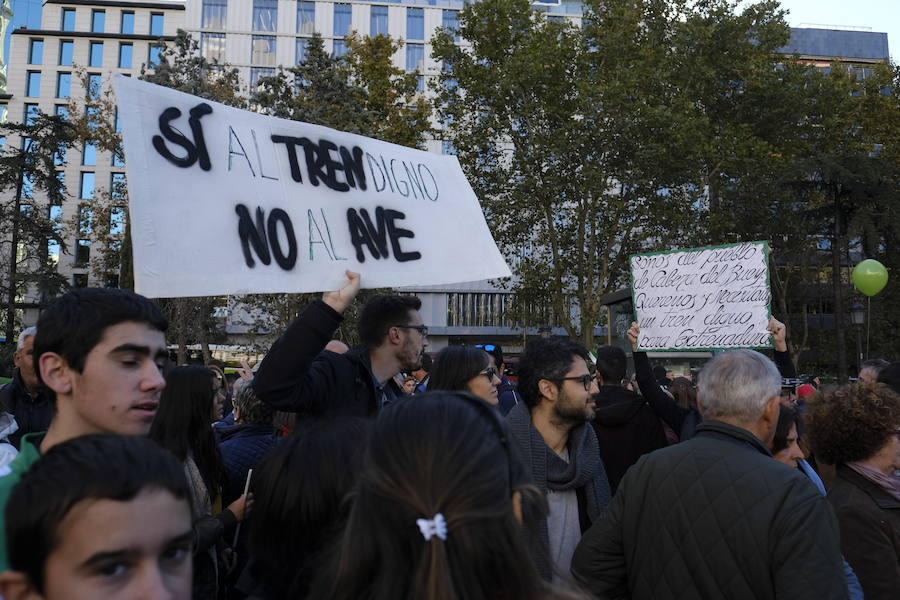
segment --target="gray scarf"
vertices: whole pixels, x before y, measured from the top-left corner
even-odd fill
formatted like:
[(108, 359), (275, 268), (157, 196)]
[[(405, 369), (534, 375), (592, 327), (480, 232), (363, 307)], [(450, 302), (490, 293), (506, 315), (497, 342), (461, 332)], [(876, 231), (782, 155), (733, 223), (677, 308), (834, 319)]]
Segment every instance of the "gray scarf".
[[(529, 409), (525, 403), (519, 403), (507, 414), (510, 435), (536, 485), (545, 495), (549, 490), (560, 491), (583, 489), (588, 517), (593, 522), (600, 518), (611, 498), (611, 491), (599, 451), (599, 445), (594, 431), (589, 423), (580, 424), (570, 431), (567, 446), (569, 453), (569, 463), (564, 460), (548, 447), (538, 430), (533, 426)], [(552, 577), (552, 566), (549, 561), (546, 550), (549, 546), (549, 533), (545, 519), (539, 527), (544, 550), (532, 553), (540, 573), (548, 582)]]

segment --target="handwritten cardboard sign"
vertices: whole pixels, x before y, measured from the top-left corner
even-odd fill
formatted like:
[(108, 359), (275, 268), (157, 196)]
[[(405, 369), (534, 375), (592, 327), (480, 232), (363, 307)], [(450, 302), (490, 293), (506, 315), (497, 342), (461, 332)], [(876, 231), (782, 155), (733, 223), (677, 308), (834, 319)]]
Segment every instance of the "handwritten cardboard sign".
[(308, 292), (336, 289), (344, 280), (345, 269), (361, 272), (363, 288), (455, 283), (510, 276), (510, 272), (491, 235), (478, 202), (455, 157), (438, 155), (314, 125), (259, 115), (119, 75), (113, 80), (124, 139), (134, 260), (136, 291), (152, 298), (253, 293)]
[(767, 242), (750, 242), (745, 243), (630, 256), (632, 292), (636, 320), (641, 328), (637, 349), (644, 351), (704, 350), (742, 348), (771, 348), (771, 339), (766, 329), (771, 314)]

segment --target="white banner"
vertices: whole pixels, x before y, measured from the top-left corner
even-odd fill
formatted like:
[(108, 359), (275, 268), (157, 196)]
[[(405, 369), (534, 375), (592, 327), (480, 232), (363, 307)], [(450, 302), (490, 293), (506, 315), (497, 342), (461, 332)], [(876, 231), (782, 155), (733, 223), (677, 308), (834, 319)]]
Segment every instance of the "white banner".
[(640, 327), (638, 349), (642, 351), (706, 350), (741, 348), (772, 348), (771, 339), (766, 327), (771, 316), (767, 241), (737, 244), (631, 256), (632, 296), (636, 320)]
[(363, 288), (445, 284), (510, 276), (509, 270), (490, 233), (479, 204), (455, 157), (438, 155), (306, 123), (263, 116), (123, 76), (115, 76), (114, 85), (124, 139), (134, 260), (136, 291), (150, 297), (168, 297), (281, 292), (314, 292), (339, 288), (347, 268), (361, 273)]

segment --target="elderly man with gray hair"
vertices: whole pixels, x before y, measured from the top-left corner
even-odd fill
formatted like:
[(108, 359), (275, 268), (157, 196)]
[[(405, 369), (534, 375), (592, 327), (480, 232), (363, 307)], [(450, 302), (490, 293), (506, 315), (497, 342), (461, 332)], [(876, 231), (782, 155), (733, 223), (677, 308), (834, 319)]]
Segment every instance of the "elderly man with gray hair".
[(715, 356), (699, 375), (698, 396), (704, 419), (691, 440), (645, 455), (626, 473), (604, 519), (596, 521), (581, 540), (572, 562), (573, 575), (594, 595), (601, 598), (705, 599), (742, 598), (762, 600), (779, 598), (827, 600), (848, 598), (841, 562), (838, 524), (825, 498), (799, 471), (772, 459), (768, 447), (774, 435), (779, 413), (780, 375), (775, 365), (761, 353), (736, 349)]
[(20, 439), (24, 434), (46, 431), (53, 416), (54, 410), (51, 393), (39, 384), (35, 369), (33, 346), (37, 328), (33, 326), (25, 329), (19, 335), (13, 358), (16, 370), (11, 381), (0, 387), (0, 405), (15, 417), (19, 428), (9, 436), (9, 442), (19, 450)]

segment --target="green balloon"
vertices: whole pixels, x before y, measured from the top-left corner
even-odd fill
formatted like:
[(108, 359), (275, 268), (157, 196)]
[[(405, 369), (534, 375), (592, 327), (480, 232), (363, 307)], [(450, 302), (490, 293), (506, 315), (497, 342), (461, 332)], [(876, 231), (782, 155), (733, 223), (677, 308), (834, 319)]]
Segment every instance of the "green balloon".
[(886, 286), (888, 279), (888, 273), (886, 268), (879, 261), (872, 259), (866, 259), (857, 264), (852, 273), (852, 281), (857, 290), (867, 296), (873, 296), (877, 294)]

